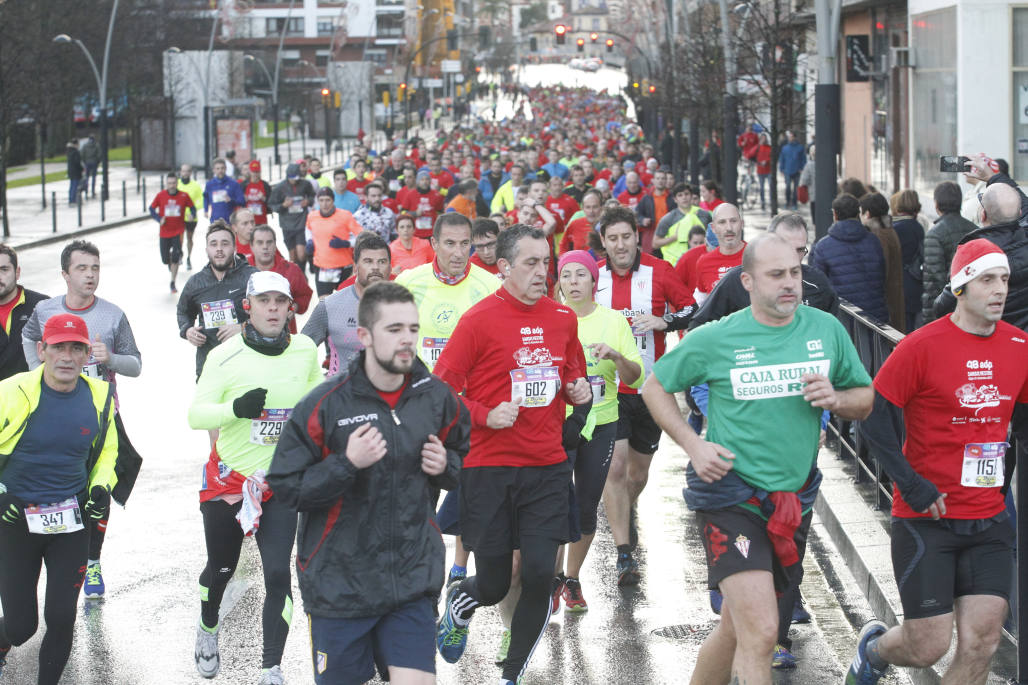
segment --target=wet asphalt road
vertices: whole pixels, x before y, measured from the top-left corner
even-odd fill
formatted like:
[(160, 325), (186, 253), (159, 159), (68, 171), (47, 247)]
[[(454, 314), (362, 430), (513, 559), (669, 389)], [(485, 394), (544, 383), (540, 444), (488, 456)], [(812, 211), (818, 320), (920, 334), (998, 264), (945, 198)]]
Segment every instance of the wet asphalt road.
[[(102, 252), (99, 294), (126, 310), (143, 356), (143, 375), (119, 383), (122, 412), (129, 433), (146, 462), (127, 509), (114, 508), (102, 560), (108, 595), (101, 601), (80, 601), (73, 652), (62, 682), (77, 685), (199, 683), (192, 657), (198, 610), (198, 577), (205, 558), (197, 495), (201, 468), (210, 449), (206, 433), (189, 430), (185, 414), (193, 393), (193, 348), (178, 337), (174, 314), (175, 297), (168, 292), (167, 276), (158, 260), (155, 225), (144, 221), (91, 236)], [(681, 683), (687, 681), (701, 641), (717, 620), (708, 607), (703, 556), (694, 519), (686, 510), (681, 496), (685, 455), (666, 439), (656, 457), (649, 485), (639, 504), (639, 550), (644, 582), (636, 589), (617, 590), (613, 576), (614, 548), (604, 520), (581, 578), (590, 610), (581, 616), (555, 615), (530, 667), (525, 683)], [(834, 557), (830, 544), (822, 549), (814, 542), (803, 588), (815, 622), (793, 628), (799, 668), (776, 674), (776, 683), (839, 683), (856, 644), (852, 622), (867, 619), (867, 607), (844, 569), (830, 586), (814, 557)], [(215, 682), (226, 684), (256, 683), (259, 676), (261, 633), (259, 614), (264, 592), (255, 545), (249, 540), (222, 609), (221, 672)], [(440, 683), (494, 683), (500, 674), (493, 662), (501, 631), (497, 612), (487, 608), (476, 614), (465, 659), (452, 666), (436, 660)], [(20, 257), (23, 285), (51, 294), (64, 292), (59, 272), (60, 244), (26, 251)], [(305, 614), (294, 582), (295, 613), (282, 667), (291, 683), (312, 683)], [(12, 650), (0, 684), (34, 684), (41, 631), (26, 644)], [(680, 625), (684, 639), (668, 639), (653, 632)], [(192, 254), (197, 267), (206, 261), (198, 245)]]

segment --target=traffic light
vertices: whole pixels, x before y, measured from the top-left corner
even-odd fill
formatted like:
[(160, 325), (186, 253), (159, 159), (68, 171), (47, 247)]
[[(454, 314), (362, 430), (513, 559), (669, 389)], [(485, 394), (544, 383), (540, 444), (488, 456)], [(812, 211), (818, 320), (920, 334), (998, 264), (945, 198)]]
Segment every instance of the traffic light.
[(339, 109), (341, 108), (341, 91), (334, 91), (333, 93), (334, 99), (333, 97), (334, 103), (334, 108)]
[(594, 32), (593, 31), (590, 35), (590, 39), (592, 43), (596, 43), (598, 39), (598, 33)]
[(557, 24), (554, 29), (556, 40), (557, 45), (564, 45), (566, 42), (566, 35), (568, 28), (562, 24)]
[(577, 50), (579, 52), (584, 52), (584, 47), (585, 41), (583, 38), (579, 38), (576, 40)]
[(639, 88), (639, 84), (638, 82), (634, 82), (632, 83), (632, 87), (634, 90), (638, 90)]
[(655, 85), (650, 85), (648, 89), (649, 94), (651, 95), (655, 94), (656, 90), (656, 89)]
[(538, 52), (538, 43), (537, 38), (533, 36), (530, 39), (530, 52)]
[(614, 40), (610, 38), (609, 37), (606, 41), (606, 51), (610, 54), (613, 50), (614, 44)]
[(407, 84), (405, 82), (401, 82), (398, 86), (397, 95), (397, 101), (402, 102), (405, 98), (405, 93), (407, 88)]
[(322, 88), (321, 91), (322, 102), (323, 106), (328, 107), (330, 104), (330, 90), (327, 88)]
[(382, 92), (382, 97), (383, 105), (388, 107), (390, 103), (390, 91), (386, 90)]
[(458, 49), (458, 42), (457, 44), (458, 34), (455, 29), (449, 29), (446, 33), (447, 50), (454, 51)]

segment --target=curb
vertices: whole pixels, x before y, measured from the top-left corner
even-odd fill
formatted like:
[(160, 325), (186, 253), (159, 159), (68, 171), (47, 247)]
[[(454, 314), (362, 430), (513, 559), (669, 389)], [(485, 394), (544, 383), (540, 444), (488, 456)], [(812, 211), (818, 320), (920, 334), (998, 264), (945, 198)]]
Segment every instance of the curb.
[(65, 232), (56, 233), (46, 237), (18, 244), (5, 243), (17, 251), (39, 247), (74, 239), (74, 238), (122, 226), (145, 219), (150, 218), (150, 214), (139, 214), (133, 216), (129, 216), (102, 224), (92, 226)]

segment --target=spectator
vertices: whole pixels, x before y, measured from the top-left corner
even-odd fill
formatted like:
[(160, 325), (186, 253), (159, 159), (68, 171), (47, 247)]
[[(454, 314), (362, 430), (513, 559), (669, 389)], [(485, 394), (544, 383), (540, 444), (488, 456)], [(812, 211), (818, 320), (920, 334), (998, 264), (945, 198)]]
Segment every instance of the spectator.
[(921, 308), (924, 324), (934, 320), (933, 306), (936, 299), (949, 281), (949, 268), (958, 245), (966, 235), (978, 227), (961, 215), (961, 190), (957, 183), (949, 181), (938, 184), (934, 191), (935, 210), (940, 216), (925, 235), (923, 251), (922, 286)]
[(924, 229), (917, 218), (921, 209), (918, 195), (915, 190), (907, 189), (894, 194), (889, 200), (893, 218), (893, 229), (899, 239), (902, 254), (904, 305), (906, 318), (906, 332), (911, 332), (921, 325), (922, 265), (923, 259)]
[[(969, 188), (964, 194), (960, 212), (963, 217), (977, 226), (982, 226), (981, 211), (982, 206), (979, 198), (987, 188), (988, 182), (978, 178), (969, 173), (964, 176)], [(996, 164), (999, 173), (1009, 176), (1009, 165), (1006, 160), (997, 158), (993, 160)]]
[(801, 173), (799, 183), (800, 186), (806, 186), (810, 203), (810, 214), (812, 222), (816, 219), (815, 202), (815, 181), (816, 177), (815, 154), (815, 146), (811, 145), (808, 149), (808, 160)]
[[(765, 185), (769, 183), (769, 179), (771, 171), (771, 148), (769, 135), (765, 132), (761, 132), (759, 136), (759, 145), (757, 146), (755, 158), (756, 166), (756, 171), (759, 182), (761, 205), (762, 210), (766, 209), (765, 192)], [(804, 175), (808, 167), (804, 167)], [(799, 184), (803, 185), (802, 178)], [(812, 164), (807, 165), (812, 168)]]
[(81, 159), (85, 169), (85, 185), (83, 189), (84, 195), (87, 191), (90, 196), (95, 198), (95, 187), (98, 167), (101, 160), (101, 151), (93, 135), (90, 135), (81, 150)]
[(72, 139), (67, 144), (66, 156), (67, 164), (67, 174), (70, 182), (69, 189), (69, 205), (75, 204), (78, 200), (80, 185), (83, 173), (83, 166), (77, 140)]
[(885, 292), (890, 325), (903, 333), (907, 332), (903, 288), (903, 264), (901, 244), (898, 237), (892, 227), (888, 201), (880, 193), (869, 193), (859, 200), (860, 220), (881, 244), (885, 261)]
[(840, 183), (839, 192), (852, 195), (859, 200), (861, 198), (869, 192), (867, 187), (860, 180), (853, 177), (849, 177)]
[(866, 314), (882, 322), (888, 320), (889, 312), (885, 297), (885, 260), (881, 244), (859, 221), (860, 204), (854, 196), (844, 193), (836, 197), (832, 204), (834, 223), (828, 230), (828, 234), (816, 244), (810, 256), (809, 263), (824, 273), (839, 297), (864, 310)]
[(796, 139), (795, 134), (791, 131), (786, 131), (786, 141), (779, 153), (779, 168), (785, 177), (786, 206), (794, 211), (798, 209), (796, 190), (799, 184), (799, 178), (806, 161), (805, 145)]

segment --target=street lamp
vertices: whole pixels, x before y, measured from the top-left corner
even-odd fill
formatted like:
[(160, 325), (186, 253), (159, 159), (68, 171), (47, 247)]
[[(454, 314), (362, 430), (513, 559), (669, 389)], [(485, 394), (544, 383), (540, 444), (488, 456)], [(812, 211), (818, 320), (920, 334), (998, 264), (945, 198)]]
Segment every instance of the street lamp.
[(275, 164), (281, 164), (279, 152), (279, 111), (278, 88), (278, 71), (277, 67), (274, 79), (262, 61), (250, 54), (244, 54), (244, 61), (248, 61), (256, 63), (264, 73), (268, 80), (271, 90), (272, 112), (273, 121), (274, 153)]
[(102, 165), (101, 216), (103, 221), (103, 204), (109, 197), (108, 150), (107, 92), (107, 82), (110, 48), (114, 23), (116, 16), (119, 0), (114, 0), (110, 16), (104, 52), (102, 70), (98, 70), (97, 66), (90, 53), (81, 40), (72, 37), (67, 34), (59, 34), (53, 38), (53, 43), (64, 44), (76, 43), (86, 56), (96, 79), (100, 101), (101, 141)]

